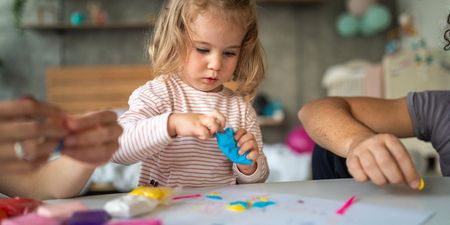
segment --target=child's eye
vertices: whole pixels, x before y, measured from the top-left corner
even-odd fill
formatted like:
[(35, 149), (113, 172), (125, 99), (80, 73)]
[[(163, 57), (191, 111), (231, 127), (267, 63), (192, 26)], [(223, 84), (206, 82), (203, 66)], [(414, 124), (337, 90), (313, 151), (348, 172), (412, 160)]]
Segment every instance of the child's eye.
[(223, 54), (225, 55), (223, 56), (230, 57), (236, 56), (236, 53), (232, 52), (224, 52)]
[(196, 49), (199, 53), (204, 54), (209, 53), (209, 49), (201, 48), (196, 48)]

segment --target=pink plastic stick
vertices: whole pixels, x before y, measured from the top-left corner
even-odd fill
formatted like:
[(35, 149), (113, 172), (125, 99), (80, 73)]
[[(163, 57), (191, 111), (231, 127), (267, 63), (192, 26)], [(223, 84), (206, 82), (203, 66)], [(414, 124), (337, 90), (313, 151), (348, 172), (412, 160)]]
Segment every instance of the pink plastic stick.
[(354, 195), (349, 199), (347, 200), (341, 208), (336, 211), (336, 214), (341, 215), (343, 215), (347, 209), (351, 206), (356, 199), (356, 195)]
[(201, 194), (195, 194), (191, 195), (179, 196), (173, 197), (173, 200), (177, 200), (184, 199), (192, 198), (201, 197)]

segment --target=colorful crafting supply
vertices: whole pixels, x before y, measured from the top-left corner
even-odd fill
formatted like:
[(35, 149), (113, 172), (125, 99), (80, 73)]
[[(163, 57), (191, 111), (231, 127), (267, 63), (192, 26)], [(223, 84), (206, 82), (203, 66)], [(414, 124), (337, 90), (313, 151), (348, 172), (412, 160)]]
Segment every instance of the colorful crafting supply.
[(161, 220), (157, 219), (138, 219), (136, 220), (129, 220), (119, 221), (106, 224), (108, 225), (162, 225), (162, 224)]
[(15, 197), (17, 198), (12, 198), (0, 199), (0, 211), (2, 211), (6, 216), (7, 217), (11, 217), (20, 215), (25, 214), (31, 212), (37, 208), (38, 206), (42, 204), (42, 203), (43, 202), (32, 199), (23, 198)]
[(63, 149), (64, 145), (64, 139), (61, 139), (58, 143), (54, 151), (56, 153), (62, 152), (60, 151)]
[(69, 220), (67, 224), (68, 225), (104, 225), (110, 218), (110, 217), (106, 211), (102, 210), (89, 210), (87, 211), (81, 211), (75, 212)]
[(77, 201), (72, 201), (74, 202), (70, 202), (61, 204), (46, 204), (39, 206), (37, 210), (37, 214), (41, 216), (60, 219), (67, 219), (71, 217), (74, 212), (79, 211), (87, 210), (88, 209), (86, 205), (81, 202)]
[(231, 211), (238, 212), (242, 212), (246, 210), (251, 207), (249, 203), (244, 201), (236, 201), (228, 204), (227, 209)]
[(265, 197), (259, 197), (259, 201), (265, 202), (270, 201)]
[(208, 195), (204, 197), (207, 197), (205, 198), (216, 200), (222, 200), (223, 198), (219, 196), (220, 194), (220, 192), (213, 192)]
[(167, 203), (171, 198), (174, 192), (173, 189), (165, 187), (153, 187), (139, 186), (131, 191), (130, 193), (129, 191), (129, 195), (134, 195), (147, 197), (147, 198), (159, 201), (161, 203)]
[(423, 190), (425, 186), (425, 184), (423, 178), (422, 179), (421, 177), (420, 182), (419, 190)]
[(5, 212), (1, 210), (0, 211), (0, 221), (6, 218), (7, 218), (7, 216)]
[(223, 198), (219, 196), (213, 195), (207, 195), (206, 198), (216, 200), (222, 200)]
[(271, 205), (275, 205), (275, 202), (271, 201), (258, 201), (260, 202), (256, 202), (252, 204), (252, 207), (259, 208), (264, 208)]
[(193, 194), (193, 195), (177, 196), (176, 196), (171, 199), (176, 200), (187, 199), (192, 198), (201, 197), (201, 194)]
[(349, 199), (347, 200), (341, 208), (336, 211), (336, 214), (341, 215), (343, 215), (347, 209), (351, 206), (356, 199), (356, 195), (354, 195)]
[(252, 161), (246, 158), (249, 152), (243, 153), (245, 154), (241, 155), (240, 156), (238, 152), (240, 148), (237, 146), (237, 142), (234, 138), (234, 132), (232, 128), (227, 128), (222, 132), (218, 132), (216, 133), (216, 137), (218, 144), (220, 150), (233, 162), (239, 164), (244, 164), (248, 165), (252, 164)]
[(56, 219), (47, 217), (39, 216), (38, 214), (34, 213), (28, 213), (30, 214), (22, 215), (17, 217), (6, 219), (1, 222), (2, 225), (61, 225), (63, 221), (61, 220)]
[(129, 218), (149, 213), (158, 206), (159, 202), (157, 200), (148, 198), (144, 196), (132, 195), (128, 194), (128, 195), (123, 196), (113, 200), (109, 201), (105, 204), (104, 208), (111, 216), (116, 217), (125, 218)]

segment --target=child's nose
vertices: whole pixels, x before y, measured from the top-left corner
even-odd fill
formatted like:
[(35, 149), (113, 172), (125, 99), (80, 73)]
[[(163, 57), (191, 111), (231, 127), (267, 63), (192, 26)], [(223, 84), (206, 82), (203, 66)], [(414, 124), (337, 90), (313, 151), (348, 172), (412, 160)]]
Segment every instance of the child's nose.
[(215, 71), (219, 71), (221, 69), (222, 65), (222, 58), (220, 54), (213, 54), (211, 57), (210, 62), (209, 60), (208, 68)]

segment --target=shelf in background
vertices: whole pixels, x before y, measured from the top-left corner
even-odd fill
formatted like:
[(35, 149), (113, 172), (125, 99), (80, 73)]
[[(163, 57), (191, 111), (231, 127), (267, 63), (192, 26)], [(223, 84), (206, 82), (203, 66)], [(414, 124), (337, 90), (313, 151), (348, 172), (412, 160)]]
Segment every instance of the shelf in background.
[(258, 116), (258, 121), (261, 127), (262, 126), (278, 126), (282, 125), (283, 121), (283, 119), (275, 119), (270, 117)]
[(152, 22), (111, 22), (113, 23), (108, 23), (100, 25), (96, 24), (90, 24), (88, 23), (76, 26), (72, 25), (68, 23), (36, 24), (31, 23), (25, 24), (22, 27), (26, 29), (45, 30), (86, 30), (105, 29), (103, 30), (112, 29), (145, 29), (150, 28), (155, 24)]

